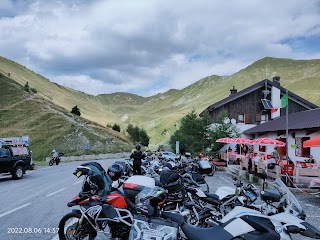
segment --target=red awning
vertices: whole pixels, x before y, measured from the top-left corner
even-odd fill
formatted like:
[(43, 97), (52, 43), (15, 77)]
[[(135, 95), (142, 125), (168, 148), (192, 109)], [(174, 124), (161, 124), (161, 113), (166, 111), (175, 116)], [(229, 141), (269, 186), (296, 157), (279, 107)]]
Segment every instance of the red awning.
[(313, 138), (304, 142), (303, 145), (303, 147), (320, 147), (320, 136)]

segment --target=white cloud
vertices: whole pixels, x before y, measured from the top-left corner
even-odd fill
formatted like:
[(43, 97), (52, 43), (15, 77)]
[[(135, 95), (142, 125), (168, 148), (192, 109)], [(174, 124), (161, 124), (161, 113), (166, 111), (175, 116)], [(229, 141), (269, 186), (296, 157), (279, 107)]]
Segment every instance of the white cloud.
[(315, 0), (304, 1), (294, 0), (279, 1), (273, 0), (267, 1), (235, 0), (227, 1), (201, 0), (193, 2), (180, 0), (168, 1), (164, 4), (162, 0), (141, 0), (137, 1), (127, 0), (91, 1), (79, 0), (61, 1), (57, 0), (49, 1), (40, 0), (14, 1), (3, 0), (0, 9), (0, 49), (1, 55), (27, 66), (58, 83), (92, 94), (107, 93), (118, 91), (128, 91), (143, 95), (149, 95), (172, 88), (180, 89), (206, 76), (232, 74), (258, 59), (267, 56), (306, 59), (320, 56), (320, 47), (310, 46), (297, 47), (290, 43), (297, 39), (303, 41), (313, 37), (320, 38), (320, 11), (319, 1)]

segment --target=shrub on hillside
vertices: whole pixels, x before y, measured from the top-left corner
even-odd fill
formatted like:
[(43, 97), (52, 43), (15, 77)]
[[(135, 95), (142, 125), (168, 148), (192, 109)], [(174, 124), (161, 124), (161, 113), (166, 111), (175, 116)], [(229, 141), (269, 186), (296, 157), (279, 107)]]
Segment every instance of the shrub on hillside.
[(36, 93), (37, 93), (37, 90), (34, 88), (30, 88), (31, 92)]
[(80, 110), (77, 106), (74, 106), (71, 111), (71, 113), (72, 113), (79, 116), (81, 115)]
[(115, 124), (112, 126), (112, 129), (116, 131), (121, 132), (121, 129), (119, 125)]

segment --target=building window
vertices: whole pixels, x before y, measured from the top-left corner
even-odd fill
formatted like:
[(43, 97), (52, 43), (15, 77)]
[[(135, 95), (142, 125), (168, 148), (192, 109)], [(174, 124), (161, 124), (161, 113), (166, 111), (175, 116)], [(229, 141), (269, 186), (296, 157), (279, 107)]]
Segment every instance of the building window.
[(261, 115), (260, 114), (256, 114), (256, 122), (261, 122)]
[(239, 114), (238, 117), (238, 123), (244, 123), (244, 114)]
[(250, 124), (251, 123), (250, 118), (250, 114), (244, 114), (244, 121), (246, 124)]
[(265, 152), (266, 151), (266, 147), (264, 146), (259, 145), (259, 152)]
[(296, 149), (295, 150), (295, 155), (299, 157), (309, 157), (310, 155), (310, 148), (303, 148), (303, 143), (306, 141), (310, 139), (310, 137), (296, 137), (295, 140)]

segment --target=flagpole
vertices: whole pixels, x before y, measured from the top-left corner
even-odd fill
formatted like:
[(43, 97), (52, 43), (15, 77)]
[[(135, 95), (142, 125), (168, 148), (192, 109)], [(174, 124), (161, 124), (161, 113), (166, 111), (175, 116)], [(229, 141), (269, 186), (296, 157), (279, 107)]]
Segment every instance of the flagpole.
[[(288, 155), (289, 151), (289, 146), (288, 146), (289, 141), (288, 137), (289, 139), (288, 120), (288, 109), (289, 101), (288, 101), (289, 99), (287, 99), (286, 113), (286, 162), (287, 160), (286, 167), (286, 185), (289, 186), (290, 180), (288, 174), (289, 157)], [(287, 98), (288, 98), (288, 90), (286, 90), (286, 92)]]

